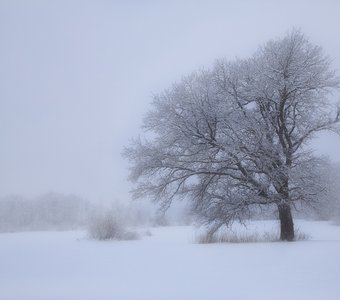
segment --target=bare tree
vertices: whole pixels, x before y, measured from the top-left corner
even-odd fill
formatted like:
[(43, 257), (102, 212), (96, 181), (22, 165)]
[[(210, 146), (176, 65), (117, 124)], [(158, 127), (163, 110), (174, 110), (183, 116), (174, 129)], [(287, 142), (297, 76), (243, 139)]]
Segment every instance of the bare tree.
[(151, 196), (162, 204), (163, 208), (167, 208), (174, 198), (190, 198), (194, 210), (205, 224), (209, 225), (212, 232), (236, 219), (241, 220), (250, 215), (254, 207), (266, 208), (273, 205), (277, 208), (281, 227), (281, 240), (294, 240), (294, 228), (291, 209), (297, 201), (313, 201), (320, 190), (314, 166), (320, 163), (305, 146), (314, 135), (323, 130), (331, 130), (339, 132), (340, 112), (328, 99), (329, 92), (339, 87), (339, 80), (330, 69), (330, 60), (322, 52), (321, 48), (310, 43), (303, 34), (297, 31), (293, 31), (281, 39), (270, 41), (258, 50), (250, 59), (233, 61), (218, 60), (212, 70), (202, 70), (192, 74), (154, 98), (153, 108), (147, 115), (144, 122), (144, 127), (150, 134), (149, 139), (137, 139), (124, 153), (132, 162), (131, 179), (137, 181), (138, 185), (134, 192), (135, 197)]

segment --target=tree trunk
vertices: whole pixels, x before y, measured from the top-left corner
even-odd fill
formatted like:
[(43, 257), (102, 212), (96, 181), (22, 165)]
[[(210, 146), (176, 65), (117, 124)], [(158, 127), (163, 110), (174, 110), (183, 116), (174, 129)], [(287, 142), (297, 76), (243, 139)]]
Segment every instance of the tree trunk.
[(285, 241), (293, 241), (294, 239), (294, 227), (293, 220), (290, 207), (289, 204), (279, 204), (278, 207), (280, 223), (281, 231), (280, 236), (280, 240)]

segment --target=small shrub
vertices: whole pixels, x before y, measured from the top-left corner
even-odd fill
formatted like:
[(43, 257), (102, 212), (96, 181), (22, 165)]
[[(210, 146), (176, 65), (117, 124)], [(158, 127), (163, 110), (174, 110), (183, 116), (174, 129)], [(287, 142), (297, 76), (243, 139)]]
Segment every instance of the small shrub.
[(305, 233), (300, 231), (300, 229), (296, 229), (295, 232), (294, 242), (295, 241), (302, 241), (309, 240), (311, 238), (310, 235), (309, 235)]
[(245, 243), (266, 242), (271, 242), (278, 241), (278, 236), (274, 233), (266, 232), (262, 234), (256, 233), (258, 232), (252, 233), (240, 233), (228, 231), (223, 231), (225, 232), (220, 232), (212, 235), (207, 233), (203, 233), (199, 234), (196, 238), (196, 242), (201, 244), (214, 243)]
[[(198, 234), (195, 238), (195, 242), (200, 244), (219, 243), (255, 243), (272, 242), (276, 242), (280, 240), (278, 233), (268, 231), (263, 233), (253, 232), (246, 233), (242, 233), (230, 231), (224, 230), (226, 231), (220, 231), (214, 234), (210, 234), (206, 232)], [(301, 232), (297, 229), (295, 233), (295, 241), (307, 240), (310, 239), (310, 235)]]
[(340, 219), (336, 218), (334, 220), (333, 218), (332, 224), (336, 226), (340, 226)]
[(111, 213), (103, 213), (105, 214), (100, 214), (93, 217), (89, 225), (88, 229), (89, 237), (94, 239), (101, 240), (130, 240), (137, 239), (138, 237), (137, 233), (127, 230), (122, 221), (117, 217), (116, 217)]
[(146, 230), (144, 233), (145, 236), (151, 237), (152, 236), (152, 232), (150, 230)]

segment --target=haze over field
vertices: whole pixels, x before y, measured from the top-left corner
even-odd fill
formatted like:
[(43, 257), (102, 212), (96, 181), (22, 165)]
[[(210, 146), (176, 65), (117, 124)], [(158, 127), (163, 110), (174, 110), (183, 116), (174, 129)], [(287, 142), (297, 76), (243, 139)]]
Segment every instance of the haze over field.
[[(300, 28), (315, 44), (320, 45), (333, 59), (333, 67), (340, 70), (340, 46), (339, 1), (162, 1), (43, 1), (5, 0), (0, 2), (0, 66), (0, 197), (12, 193), (35, 196), (50, 191), (78, 194), (91, 200), (129, 199), (128, 164), (121, 157), (121, 152), (132, 137), (138, 135), (143, 115), (148, 109), (153, 94), (160, 92), (185, 75), (202, 66), (210, 67), (216, 58), (248, 57), (261, 44), (267, 40), (284, 34), (293, 27)], [(328, 134), (314, 144), (320, 153), (329, 155), (335, 161), (340, 161), (340, 137)], [(340, 99), (339, 95), (333, 95), (334, 99)]]
[[(107, 0), (0, 0), (0, 300), (105, 300), (207, 300), (272, 300), (339, 300), (340, 291), (340, 0), (210, 0), (139, 1)], [(130, 201), (133, 196), (141, 201)]]

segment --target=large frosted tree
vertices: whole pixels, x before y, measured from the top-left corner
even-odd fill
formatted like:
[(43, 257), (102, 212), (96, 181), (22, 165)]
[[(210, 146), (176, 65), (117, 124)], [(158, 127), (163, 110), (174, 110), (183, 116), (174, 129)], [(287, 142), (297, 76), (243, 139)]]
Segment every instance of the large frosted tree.
[(192, 74), (154, 98), (152, 110), (145, 116), (144, 127), (148, 131), (147, 137), (136, 139), (124, 153), (132, 162), (131, 179), (138, 182), (134, 193), (136, 197), (150, 196), (167, 208), (175, 198), (184, 198), (190, 201), (193, 209), (205, 224), (209, 225), (212, 233), (222, 225), (227, 225), (236, 219), (241, 220), (250, 216), (256, 207), (262, 209), (276, 207), (281, 226), (281, 240), (294, 240), (294, 225), (291, 211), (297, 201), (316, 201), (319, 192), (323, 189), (318, 180), (318, 164), (323, 163), (311, 153), (306, 146), (309, 140), (321, 131), (330, 130), (339, 132), (340, 115), (339, 110), (328, 99), (329, 94), (339, 86), (338, 79), (330, 68), (330, 59), (324, 55), (321, 48), (310, 43), (306, 37), (298, 31), (293, 31), (281, 39), (273, 40), (264, 45), (249, 59), (232, 61), (218, 60), (211, 70), (201, 70)]

